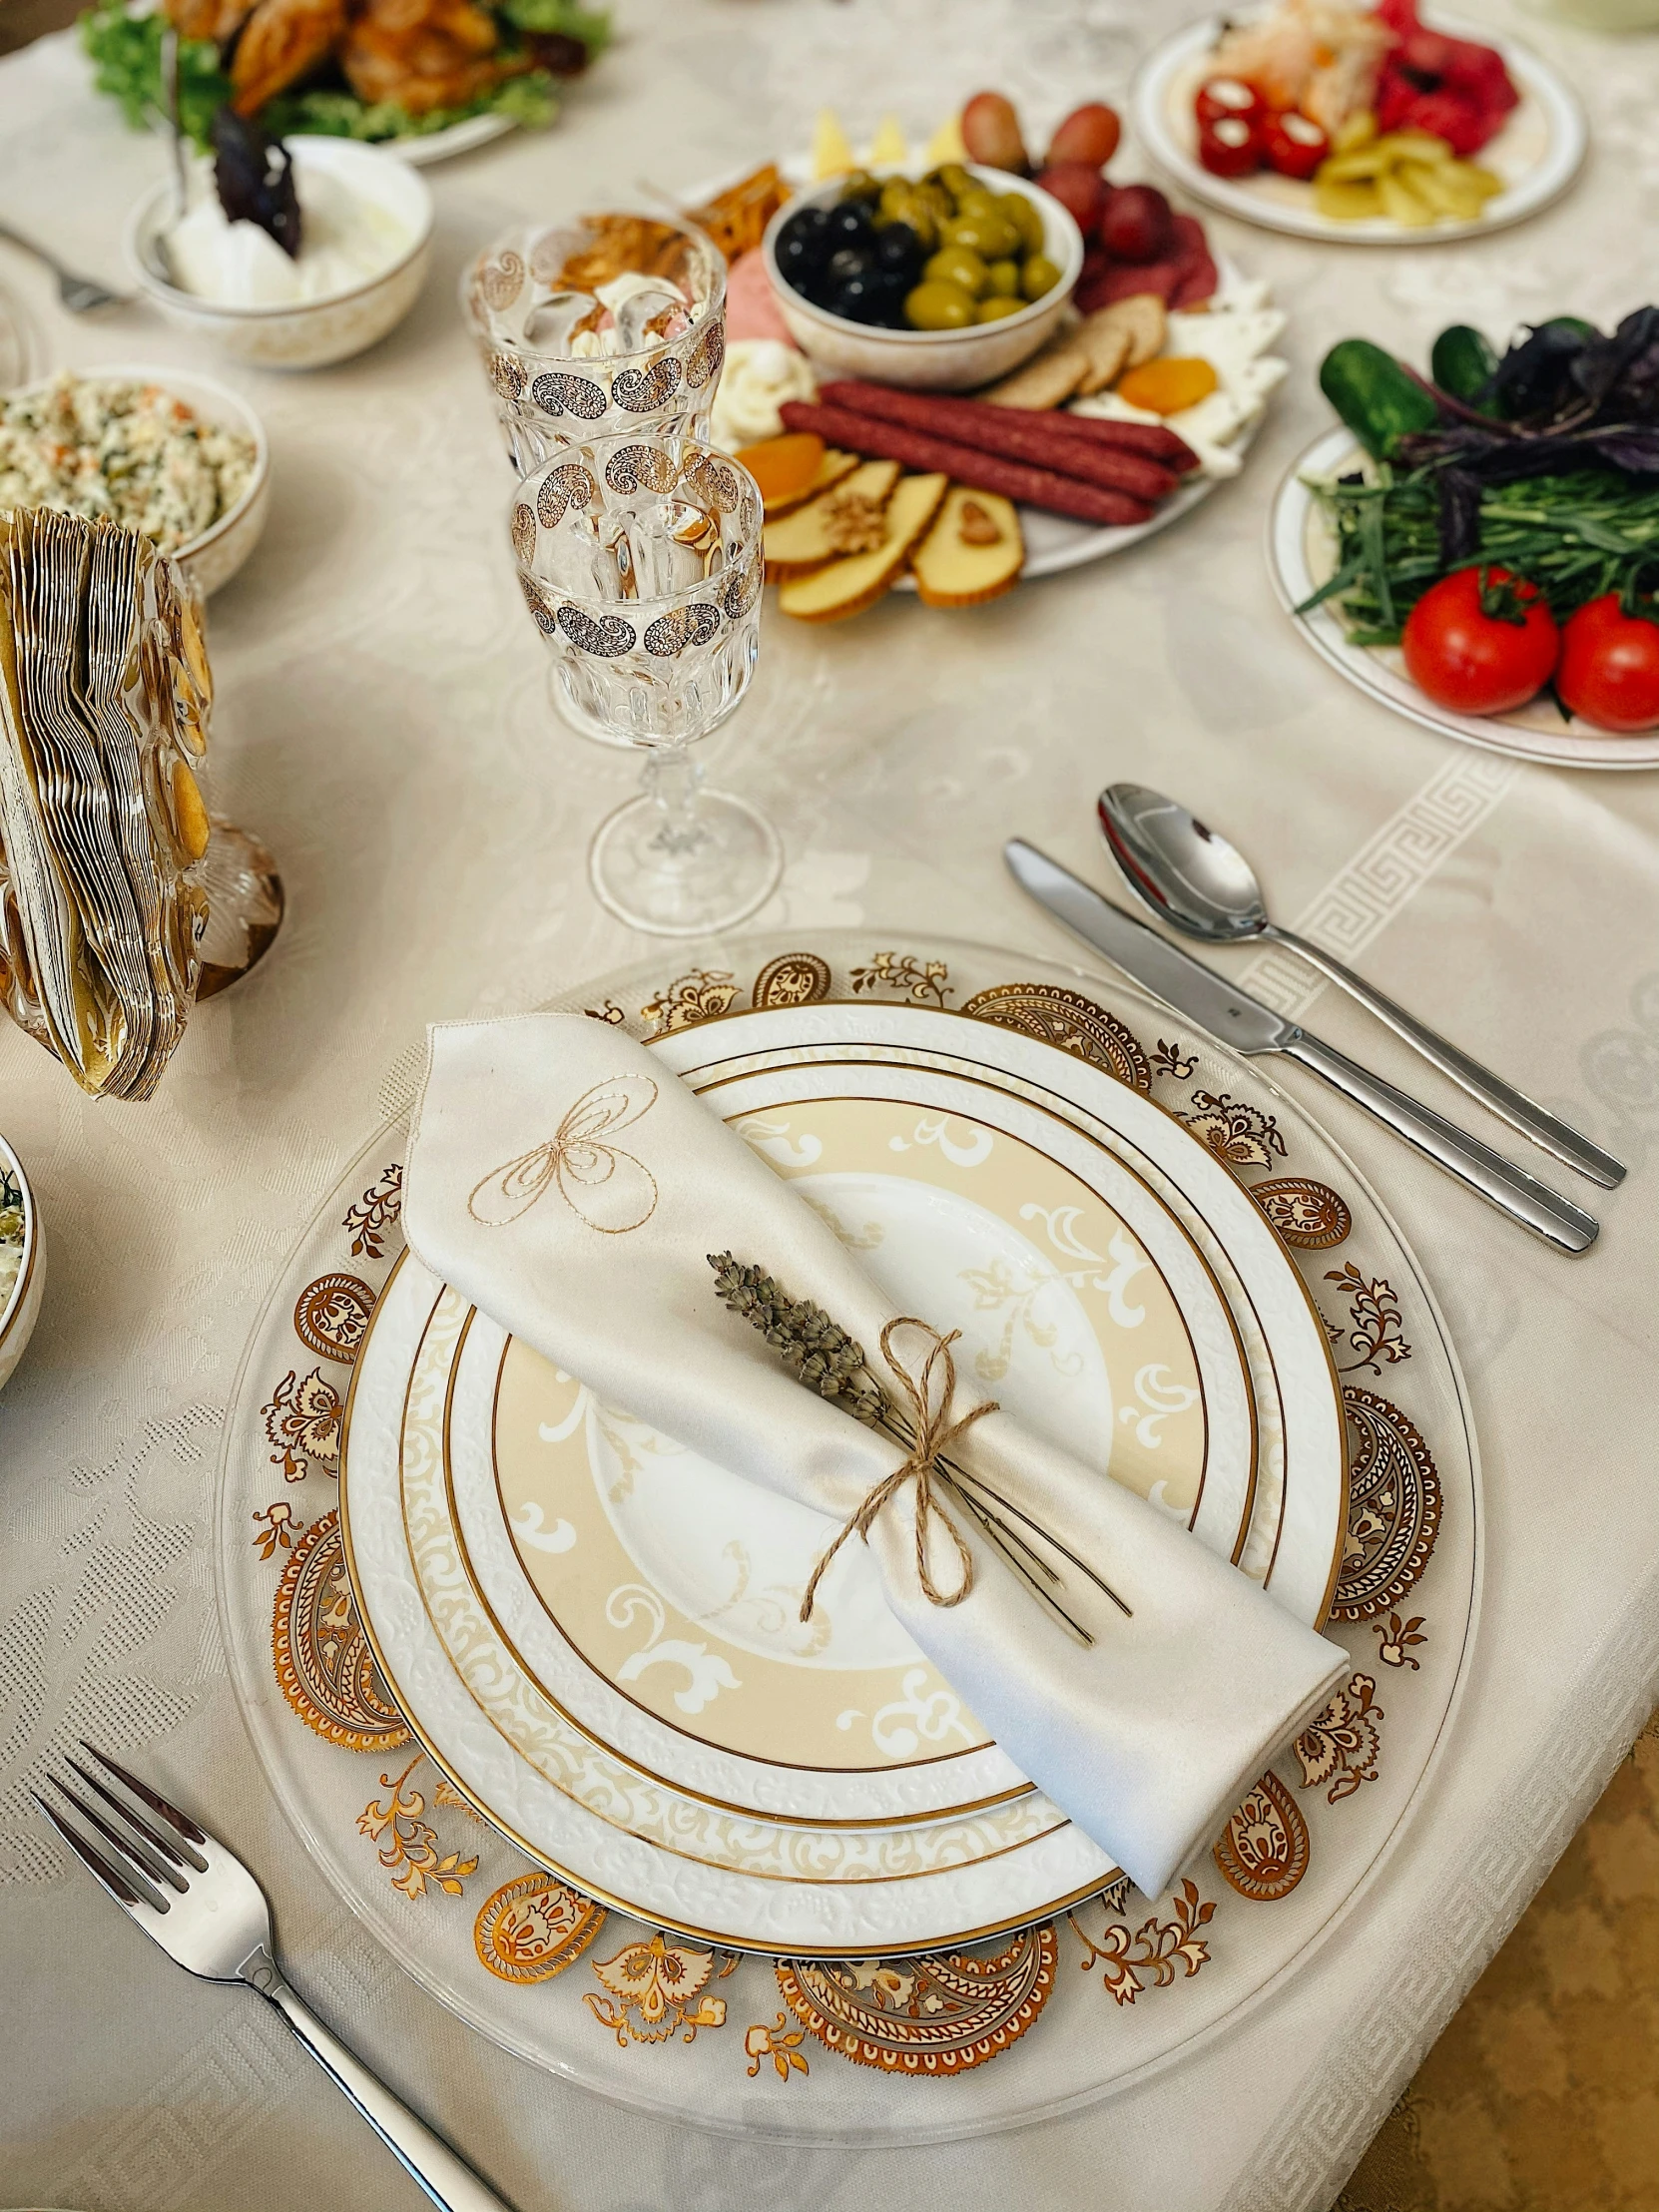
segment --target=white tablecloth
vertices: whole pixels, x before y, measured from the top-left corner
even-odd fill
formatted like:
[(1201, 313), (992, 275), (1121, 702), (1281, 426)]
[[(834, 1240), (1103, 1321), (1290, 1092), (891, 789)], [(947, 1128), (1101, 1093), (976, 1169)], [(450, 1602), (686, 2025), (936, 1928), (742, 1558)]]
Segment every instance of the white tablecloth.
[[(1556, 1259), (1322, 1095), (1309, 1097), (1390, 1200), (1437, 1286), (1467, 1373), (1484, 1455), (1487, 1569), (1471, 1686), (1429, 1799), (1366, 1905), (1285, 1988), (1179, 2064), (1065, 2122), (952, 2147), (829, 2154), (669, 2130), (536, 2074), (466, 2032), (417, 1989), (313, 1880), (244, 1737), (221, 1652), (211, 1576), (215, 1438), (245, 1340), (281, 1253), (389, 1104), (427, 1019), (528, 1005), (637, 948), (589, 897), (582, 847), (636, 771), (555, 726), (503, 543), (504, 464), (453, 301), (462, 258), (515, 215), (600, 202), (646, 176), (672, 189), (799, 141), (826, 96), (865, 133), (888, 106), (919, 136), (980, 82), (1008, 82), (1042, 123), (1088, 92), (1121, 93), (1136, 55), (1177, 11), (1098, 0), (622, 0), (619, 44), (552, 134), (516, 138), (436, 171), (437, 264), (418, 310), (381, 348), (336, 370), (284, 379), (222, 370), (145, 313), (74, 323), (37, 269), (4, 255), (56, 360), (198, 364), (245, 387), (270, 425), (276, 491), (269, 538), (213, 609), (220, 800), (278, 852), (291, 904), (278, 949), (251, 981), (201, 1013), (154, 1104), (92, 1106), (21, 1033), (0, 1034), (0, 1122), (34, 1176), (50, 1246), (46, 1314), (0, 1409), (0, 2199), (116, 2212), (315, 2212), (320, 2205), (415, 2206), (417, 2194), (260, 2004), (177, 1973), (65, 1867), (25, 1795), (47, 1759), (83, 1734), (128, 1755), (216, 1823), (267, 1879), (295, 1982), (521, 2206), (607, 2212), (1100, 2204), (1141, 2212), (1324, 2206), (1651, 1709), (1659, 1676), (1654, 1218), (1659, 1132), (1659, 778), (1541, 771), (1452, 746), (1361, 700), (1315, 660), (1276, 609), (1260, 550), (1269, 493), (1326, 415), (1312, 372), (1333, 339), (1363, 331), (1420, 356), (1443, 321), (1618, 313), (1659, 294), (1659, 44), (1603, 42), (1517, 17), (1581, 89), (1596, 131), (1588, 175), (1530, 227), (1458, 247), (1326, 253), (1218, 221), (1214, 235), (1290, 309), (1293, 372), (1242, 480), (1140, 552), (954, 616), (897, 601), (827, 635), (767, 619), (757, 692), (710, 753), (781, 825), (789, 874), (764, 923), (944, 931), (1064, 955), (1065, 945), (1004, 879), (997, 846), (1014, 827), (1103, 881), (1088, 801), (1112, 777), (1178, 792), (1258, 860), (1277, 910), (1357, 958), (1380, 984), (1570, 1115), (1632, 1163), (1589, 1259)], [(93, 95), (73, 44), (53, 39), (0, 63), (0, 212), (113, 276), (125, 212), (166, 158)], [(1444, 1103), (1434, 1078), (1329, 992), (1276, 961), (1255, 976), (1342, 1044)]]

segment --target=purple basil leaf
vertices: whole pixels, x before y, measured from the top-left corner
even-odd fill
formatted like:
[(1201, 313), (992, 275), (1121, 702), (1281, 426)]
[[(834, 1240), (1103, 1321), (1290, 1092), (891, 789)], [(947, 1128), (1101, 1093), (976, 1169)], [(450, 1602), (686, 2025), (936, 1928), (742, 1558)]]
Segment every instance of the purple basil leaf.
[(227, 222), (250, 221), (269, 234), (292, 261), (298, 258), (302, 241), (301, 216), (289, 154), (280, 141), (270, 138), (255, 120), (243, 117), (227, 104), (216, 113), (213, 125), (216, 188)]

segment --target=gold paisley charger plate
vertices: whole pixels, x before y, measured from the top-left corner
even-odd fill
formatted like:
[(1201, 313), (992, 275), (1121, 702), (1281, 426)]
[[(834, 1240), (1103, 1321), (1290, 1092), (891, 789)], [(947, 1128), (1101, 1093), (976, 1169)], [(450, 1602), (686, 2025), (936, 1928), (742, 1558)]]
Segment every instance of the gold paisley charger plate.
[[(1350, 1685), (1236, 1813), (1225, 1834), (1162, 1900), (1142, 1900), (1120, 1883), (1049, 1922), (939, 1953), (815, 1963), (741, 1954), (609, 1911), (537, 1867), (473, 1814), (413, 1737), (377, 1669), (353, 1603), (339, 1538), (337, 1476), (341, 1417), (359, 1346), (400, 1252), (401, 1125), (372, 1139), (321, 1203), (282, 1270), (249, 1348), (225, 1433), (218, 1502), (218, 1589), (233, 1680), (263, 1765), (302, 1847), (288, 1878), (325, 1882), (384, 1949), (453, 2010), (505, 2049), (625, 2105), (707, 2129), (817, 2145), (919, 2143), (1021, 2125), (1108, 2094), (1178, 2060), (1292, 1973), (1380, 1881), (1454, 1727), (1479, 1586), (1478, 1479), (1467, 1402), (1431, 1292), (1386, 1212), (1344, 1155), (1296, 1104), (1131, 987), (1052, 962), (956, 942), (828, 929), (808, 937), (734, 938), (628, 971), (560, 1002), (668, 1042), (729, 1013), (836, 1000), (967, 1013), (1045, 1036), (1080, 1067), (1114, 1071), (1198, 1134), (1283, 1237), (1329, 1328), (1347, 1413), (1352, 1485), (1330, 1626), (1355, 1661)], [(690, 1062), (728, 1059), (716, 1020)]]

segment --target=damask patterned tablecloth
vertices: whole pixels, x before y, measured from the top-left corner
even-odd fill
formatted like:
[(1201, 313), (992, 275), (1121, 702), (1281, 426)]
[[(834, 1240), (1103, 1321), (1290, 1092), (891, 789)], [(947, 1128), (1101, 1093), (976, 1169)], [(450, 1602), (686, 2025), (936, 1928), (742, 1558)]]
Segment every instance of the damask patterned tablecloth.
[[(1138, 553), (954, 617), (898, 601), (825, 635), (767, 620), (756, 693), (710, 752), (780, 823), (790, 865), (765, 929), (864, 928), (873, 953), (942, 932), (1063, 958), (1069, 949), (1004, 881), (997, 845), (1013, 827), (1103, 881), (1087, 802), (1110, 776), (1178, 791), (1258, 860), (1277, 907), (1631, 1161), (1596, 1251), (1578, 1264), (1555, 1258), (1289, 1074), (1387, 1200), (1436, 1289), (1467, 1378), (1484, 1466), (1486, 1575), (1469, 1685), (1427, 1802), (1362, 1909), (1284, 1988), (1174, 2065), (1041, 2129), (885, 2151), (748, 2142), (627, 2113), (505, 2055), (428, 1999), (318, 1880), (266, 1786), (233, 1698), (213, 1600), (212, 1488), (219, 1433), (245, 1342), (297, 1231), (401, 1095), (427, 1018), (533, 1005), (633, 956), (638, 945), (589, 898), (581, 855), (590, 827), (632, 784), (633, 764), (565, 738), (547, 717), (543, 664), (500, 543), (504, 469), (452, 298), (463, 257), (517, 213), (625, 192), (643, 173), (670, 187), (799, 142), (826, 97), (865, 129), (890, 106), (918, 133), (978, 82), (1007, 82), (1040, 127), (1085, 87), (1113, 94), (1175, 10), (1099, 0), (623, 0), (619, 46), (552, 135), (511, 139), (435, 173), (439, 265), (410, 322), (368, 357), (306, 378), (240, 377), (271, 429), (276, 489), (269, 538), (213, 608), (221, 797), (279, 853), (291, 904), (279, 948), (251, 981), (203, 1011), (153, 1105), (92, 1107), (20, 1033), (0, 1037), (0, 1120), (35, 1178), (50, 1247), (46, 1310), (32, 1353), (0, 1402), (0, 1982), (13, 2035), (0, 2100), (0, 2198), (116, 2212), (308, 2212), (321, 2202), (413, 2207), (418, 2196), (261, 2006), (177, 1974), (65, 1870), (26, 1796), (48, 1758), (84, 1734), (137, 1763), (217, 1825), (266, 1877), (293, 1978), (521, 2206), (740, 2212), (773, 2206), (1287, 2208), (1323, 2206), (1652, 1707), (1659, 1670), (1653, 1214), (1659, 1167), (1659, 782), (1541, 770), (1450, 747), (1338, 686), (1278, 615), (1259, 548), (1272, 484), (1325, 418), (1311, 372), (1336, 336), (1367, 330), (1420, 353), (1438, 325), (1578, 310), (1605, 320), (1659, 293), (1659, 47), (1574, 34), (1485, 0), (1464, 8), (1533, 36), (1579, 87), (1596, 133), (1589, 171), (1566, 201), (1523, 230), (1458, 247), (1336, 254), (1216, 222), (1216, 238), (1288, 307), (1291, 373), (1243, 477)], [(0, 210), (112, 276), (126, 208), (166, 160), (93, 96), (73, 45), (54, 39), (0, 63)], [(139, 314), (76, 325), (22, 261), (5, 271), (61, 361), (195, 361), (184, 338)], [(1430, 1076), (1292, 963), (1240, 953), (1232, 968), (1341, 1044), (1446, 1104)], [(950, 2081), (894, 2083), (894, 2097), (948, 2099)], [(763, 2071), (756, 2101), (798, 2088)]]

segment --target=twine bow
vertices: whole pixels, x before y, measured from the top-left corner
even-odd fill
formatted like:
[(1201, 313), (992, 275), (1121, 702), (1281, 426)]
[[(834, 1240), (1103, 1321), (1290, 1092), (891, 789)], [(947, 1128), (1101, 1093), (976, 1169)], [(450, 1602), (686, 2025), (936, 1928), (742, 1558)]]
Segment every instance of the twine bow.
[[(938, 1496), (938, 1487), (949, 1479), (939, 1468), (940, 1457), (980, 1416), (998, 1409), (996, 1400), (983, 1400), (958, 1417), (951, 1414), (956, 1378), (951, 1346), (960, 1338), (959, 1330), (942, 1337), (929, 1324), (914, 1317), (898, 1317), (882, 1328), (880, 1352), (910, 1409), (911, 1448), (904, 1462), (872, 1486), (819, 1559), (808, 1584), (799, 1617), (803, 1623), (811, 1618), (819, 1582), (843, 1543), (854, 1533), (867, 1543), (870, 1526), (908, 1481), (915, 1481), (915, 1561), (917, 1577), (925, 1597), (936, 1606), (956, 1606), (970, 1593), (975, 1575), (972, 1552)], [(957, 1587), (947, 1595), (934, 1584), (928, 1562), (928, 1534), (935, 1516), (955, 1545), (960, 1571)], [(931, 1342), (919, 1373), (912, 1373), (892, 1347), (896, 1331), (907, 1328), (919, 1329)]]

